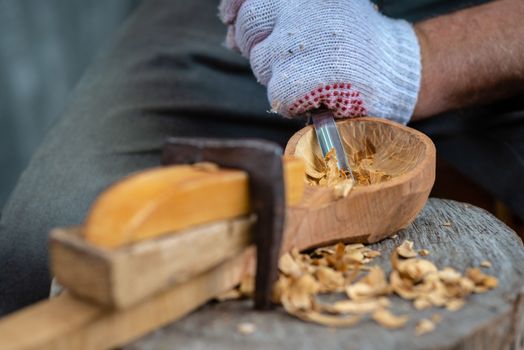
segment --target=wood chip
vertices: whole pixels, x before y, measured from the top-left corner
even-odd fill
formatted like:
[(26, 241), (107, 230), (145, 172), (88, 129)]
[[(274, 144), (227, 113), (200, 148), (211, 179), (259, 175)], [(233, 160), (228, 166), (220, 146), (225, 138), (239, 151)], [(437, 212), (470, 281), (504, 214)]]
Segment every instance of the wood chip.
[(283, 305), (285, 309), (291, 312), (299, 310), (311, 310), (313, 307), (313, 297), (320, 291), (320, 286), (313, 276), (305, 274), (297, 279), (291, 280), (288, 289), (283, 292), (281, 299)]
[(418, 335), (422, 335), (431, 332), (436, 328), (435, 324), (432, 320), (426, 319), (421, 319), (416, 326), (416, 334)]
[(377, 298), (379, 299), (365, 300), (356, 301), (350, 300), (345, 300), (336, 302), (332, 304), (321, 305), (321, 309), (327, 312), (338, 314), (354, 314), (361, 315), (373, 312), (381, 308), (389, 307), (390, 303), (387, 298)]
[(463, 299), (452, 299), (446, 302), (446, 309), (453, 312), (458, 310), (462, 308), (464, 306), (465, 302)]
[(338, 168), (338, 164), (336, 156), (336, 152), (333, 147), (326, 155), (324, 159), (320, 161), (317, 160), (313, 162), (314, 168), (306, 167), (306, 173), (308, 181), (310, 184), (328, 187), (333, 187), (335, 195), (338, 198), (347, 196), (353, 186), (354, 182), (346, 173)]
[(485, 260), (481, 262), (480, 266), (487, 268), (491, 268), (492, 266), (491, 262), (489, 260)]
[(406, 240), (401, 244), (401, 245), (396, 248), (397, 252), (401, 257), (406, 258), (413, 258), (417, 256), (418, 254), (413, 248), (414, 243), (412, 241)]
[(361, 316), (348, 316), (342, 317), (332, 316), (324, 314), (314, 311), (310, 311), (306, 312), (299, 312), (291, 313), (295, 316), (303, 320), (319, 324), (330, 327), (350, 327), (355, 325), (361, 320)]
[(248, 335), (252, 334), (256, 331), (256, 327), (255, 324), (248, 322), (242, 322), (237, 325), (237, 331), (242, 334), (244, 335)]
[(365, 251), (363, 253), (366, 258), (374, 258), (379, 256), (382, 254), (379, 251), (369, 250)]
[(333, 193), (336, 199), (344, 198), (347, 197), (354, 186), (354, 181), (351, 179), (346, 179), (334, 185), (334, 188)]
[(487, 275), (481, 272), (479, 268), (474, 268), (466, 270), (466, 275), (475, 285), (473, 292), (478, 293), (484, 293), (498, 286), (498, 281), (495, 277)]
[(279, 260), (279, 270), (284, 274), (293, 277), (298, 278), (301, 274), (302, 276), (302, 272), (298, 263), (293, 259), (289, 253), (285, 253), (287, 254), (282, 255)]
[(448, 284), (452, 283), (456, 283), (460, 280), (461, 276), (461, 274), (457, 271), (452, 268), (448, 267), (447, 267), (437, 273), (441, 281)]
[(483, 293), (497, 286), (497, 278), (483, 274), (478, 268), (468, 269), (465, 276), (449, 266), (439, 271), (433, 263), (423, 259), (410, 258), (403, 260), (399, 259), (399, 249), (396, 249), (391, 258), (393, 270), (390, 275), (390, 285), (395, 293), (405, 299), (412, 300), (415, 308), (419, 310), (426, 309), (432, 307), (445, 307), (450, 311), (456, 311), (463, 307), (465, 303), (465, 298), (472, 293)]
[(389, 329), (396, 329), (404, 327), (409, 319), (409, 317), (405, 315), (398, 316), (393, 314), (386, 309), (379, 309), (373, 313), (372, 317), (374, 321), (375, 321), (382, 326)]
[(427, 276), (438, 271), (437, 267), (431, 262), (427, 260), (421, 259), (414, 259), (412, 258), (410, 259), (403, 260), (398, 263), (397, 269), (401, 276), (404, 277), (409, 278), (413, 283), (417, 283), (423, 280)]
[(428, 256), (430, 252), (428, 252), (430, 251), (426, 249), (422, 249), (418, 251), (418, 254), (421, 256)]
[(348, 176), (345, 172), (339, 170), (336, 157), (336, 153), (334, 148), (329, 151), (323, 159), (315, 154), (310, 154), (302, 155), (306, 164), (306, 179), (309, 184), (321, 186), (333, 187), (335, 197), (339, 198), (347, 196), (354, 185), (368, 185), (385, 182), (389, 180), (393, 177), (381, 169), (377, 169), (374, 160), (376, 152), (376, 148), (369, 139), (363, 144), (364, 148), (357, 151), (353, 149), (346, 143), (346, 151), (352, 170), (355, 181)]
[[(408, 317), (404, 315), (397, 316), (391, 313), (388, 295), (394, 293), (406, 300), (412, 300), (415, 308), (419, 310), (435, 307), (444, 307), (450, 311), (457, 311), (465, 305), (467, 297), (473, 293), (484, 293), (496, 287), (498, 282), (496, 278), (483, 273), (479, 268), (470, 268), (463, 274), (451, 267), (446, 267), (440, 270), (430, 261), (417, 257), (425, 254), (423, 248), (418, 255), (414, 250), (412, 242), (405, 241), (391, 253), (391, 272), (388, 279), (381, 267), (365, 265), (381, 254), (371, 249), (361, 244), (341, 244), (319, 248), (308, 254), (301, 253), (295, 249), (283, 255), (279, 261), (280, 275), (274, 289), (274, 301), (280, 303), (288, 313), (303, 320), (331, 327), (349, 327), (358, 323), (361, 316), (368, 314), (379, 324), (390, 329), (401, 328), (407, 323)], [(239, 287), (218, 297), (219, 301), (253, 294), (254, 280), (252, 276), (246, 276)], [(433, 330), (442, 317), (435, 313), (430, 319), (421, 320), (416, 327), (417, 334), (423, 334)], [(320, 303), (317, 299), (318, 293), (335, 293), (345, 291), (348, 299), (330, 303)]]
[(345, 280), (343, 274), (328, 267), (321, 266), (316, 270), (315, 275), (320, 285), (320, 292), (328, 292), (341, 291), (345, 283)]
[(433, 305), (429, 299), (425, 297), (417, 297), (413, 303), (414, 307), (418, 310), (423, 310), (432, 307)]
[(391, 288), (386, 278), (383, 270), (380, 267), (376, 266), (372, 267), (368, 274), (359, 281), (346, 287), (346, 293), (349, 298), (353, 300), (363, 300), (375, 298), (381, 296), (387, 295), (391, 293)]

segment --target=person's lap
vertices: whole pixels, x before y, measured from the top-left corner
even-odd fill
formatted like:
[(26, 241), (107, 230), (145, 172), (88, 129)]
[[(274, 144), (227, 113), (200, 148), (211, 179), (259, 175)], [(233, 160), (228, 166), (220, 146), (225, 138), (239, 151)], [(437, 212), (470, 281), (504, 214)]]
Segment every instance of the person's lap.
[[(269, 108), (264, 87), (256, 82), (245, 59), (223, 47), (225, 29), (216, 16), (217, 3), (207, 0), (180, 1), (158, 0), (145, 2), (121, 30), (109, 51), (97, 61), (78, 86), (63, 116), (51, 131), (24, 173), (2, 213), (0, 227), (0, 315), (48, 296), (50, 279), (47, 263), (47, 235), (53, 227), (80, 224), (93, 200), (108, 185), (129, 173), (145, 168), (159, 165), (161, 146), (168, 136), (247, 137), (265, 138), (283, 144), (304, 122), (296, 120), (286, 120), (267, 113)], [(437, 135), (435, 126), (421, 125)]]

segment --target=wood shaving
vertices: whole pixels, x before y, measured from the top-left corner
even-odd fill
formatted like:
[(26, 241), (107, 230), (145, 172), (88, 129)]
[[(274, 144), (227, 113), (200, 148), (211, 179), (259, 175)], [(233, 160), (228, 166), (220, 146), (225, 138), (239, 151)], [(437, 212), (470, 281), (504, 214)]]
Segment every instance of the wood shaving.
[(418, 251), (418, 254), (421, 256), (428, 256), (430, 252), (428, 252), (430, 251), (426, 249), (422, 249)]
[(374, 258), (379, 256), (382, 254), (378, 251), (369, 250), (364, 252), (363, 253), (366, 258)]
[(334, 187), (335, 195), (342, 196), (347, 196), (354, 184), (353, 179), (344, 171), (339, 169), (335, 150), (333, 147), (326, 155), (324, 159), (315, 159), (315, 168), (309, 167), (306, 168), (306, 178), (308, 183), (315, 185), (327, 187)]
[(291, 277), (284, 277), (283, 282), (284, 288), (281, 289), (280, 300), (282, 304), (287, 311), (292, 312), (308, 310), (312, 310), (314, 305), (314, 297), (320, 290), (319, 282), (310, 274), (303, 274), (302, 276), (296, 279)]
[(422, 335), (433, 331), (436, 327), (435, 323), (431, 320), (427, 319), (421, 319), (416, 326), (416, 334), (418, 335)]
[(315, 276), (320, 284), (320, 292), (323, 293), (337, 291), (342, 291), (345, 284), (345, 279), (342, 273), (340, 272), (324, 266), (320, 266), (315, 272)]
[(256, 328), (255, 324), (248, 322), (244, 322), (237, 325), (237, 331), (242, 334), (245, 335), (253, 334), (256, 330)]
[(438, 271), (436, 266), (431, 262), (427, 260), (421, 259), (416, 259), (412, 258), (400, 262), (396, 268), (399, 273), (401, 277), (410, 279), (411, 283), (415, 284), (420, 282), (424, 280), (427, 276)]
[(361, 320), (361, 316), (348, 316), (342, 317), (332, 316), (313, 311), (307, 312), (297, 312), (291, 313), (295, 316), (305, 321), (311, 322), (330, 327), (350, 327), (356, 325)]
[(331, 149), (326, 155), (324, 159), (320, 158), (315, 154), (308, 158), (309, 162), (306, 168), (306, 179), (309, 184), (314, 185), (328, 187), (334, 187), (335, 196), (339, 198), (347, 196), (355, 184), (361, 186), (381, 183), (390, 180), (392, 176), (384, 171), (376, 168), (374, 159), (376, 152), (376, 148), (370, 140), (366, 138), (363, 150), (354, 150), (346, 144), (345, 150), (347, 154), (354, 178), (354, 182), (345, 172), (338, 169), (335, 149)]
[(377, 323), (386, 328), (391, 329), (395, 329), (404, 327), (406, 323), (409, 319), (409, 317), (405, 315), (397, 316), (392, 313), (386, 309), (379, 309), (373, 313), (372, 317)]
[(337, 314), (348, 314), (348, 313), (360, 315), (370, 313), (375, 311), (381, 308), (389, 307), (390, 303), (388, 299), (384, 297), (380, 298), (367, 300), (352, 301), (354, 300), (344, 300), (336, 302), (331, 305), (320, 305), (320, 308), (327, 312)]
[(487, 268), (491, 268), (492, 266), (491, 262), (489, 260), (485, 260), (481, 262), (480, 266), (483, 267)]
[(340, 198), (344, 198), (348, 196), (350, 192), (354, 185), (354, 181), (351, 179), (347, 179), (341, 182), (334, 185), (333, 193), (335, 197), (335, 198), (339, 199)]
[(466, 271), (466, 276), (475, 284), (474, 293), (482, 293), (497, 287), (499, 281), (495, 277), (487, 275), (481, 272), (480, 268), (471, 268)]
[(463, 299), (453, 299), (446, 302), (446, 309), (453, 312), (458, 310), (462, 308), (464, 306), (465, 302)]
[(415, 299), (413, 303), (414, 307), (418, 310), (423, 310), (429, 308), (433, 306), (431, 302), (428, 299), (424, 297), (419, 297)]
[[(406, 300), (412, 301), (414, 307), (418, 310), (433, 308), (445, 308), (450, 311), (460, 310), (466, 303), (467, 297), (474, 293), (483, 293), (496, 287), (498, 282), (496, 278), (485, 274), (478, 268), (470, 268), (463, 274), (449, 266), (439, 269), (431, 261), (420, 258), (410, 241), (405, 241), (391, 252), (391, 271), (388, 276), (381, 267), (368, 265), (375, 258), (381, 255), (379, 251), (373, 250), (362, 244), (339, 244), (318, 248), (309, 253), (301, 253), (295, 249), (283, 255), (279, 261), (280, 276), (275, 286), (273, 298), (275, 302), (281, 304), (288, 313), (302, 320), (332, 327), (349, 327), (355, 325), (367, 314), (380, 325), (389, 329), (405, 327), (409, 318), (405, 315), (395, 315), (391, 313), (389, 295), (395, 294)], [(223, 294), (218, 300), (227, 300), (236, 296), (253, 294), (254, 280), (251, 276), (243, 279), (241, 284), (235, 291)], [(418, 335), (433, 331), (442, 317), (438, 314), (433, 314), (432, 318), (420, 320), (415, 328)], [(319, 300), (319, 294), (336, 293), (345, 292), (347, 299), (326, 303)]]
[(299, 265), (292, 257), (289, 253), (285, 253), (279, 260), (279, 269), (282, 273), (296, 278), (302, 275), (302, 271)]
[(346, 287), (346, 293), (349, 298), (353, 300), (362, 300), (371, 299), (382, 296), (387, 295), (391, 293), (391, 288), (386, 278), (384, 271), (380, 267), (376, 266), (370, 269), (368, 274), (359, 281)]
[(401, 245), (396, 248), (397, 252), (401, 257), (408, 258), (413, 258), (417, 256), (418, 254), (413, 248), (414, 243), (412, 241), (406, 240), (401, 244)]
[(465, 303), (465, 298), (474, 292), (477, 293), (485, 292), (497, 286), (497, 279), (493, 277), (484, 274), (477, 268), (467, 270), (465, 276), (451, 267), (446, 267), (442, 270), (438, 270), (435, 265), (427, 260), (410, 258), (402, 261), (399, 257), (398, 249), (394, 251), (391, 258), (393, 269), (390, 276), (390, 283), (395, 293), (405, 299), (412, 300), (415, 308), (419, 310), (434, 307), (445, 307), (450, 311), (456, 311), (462, 308)]

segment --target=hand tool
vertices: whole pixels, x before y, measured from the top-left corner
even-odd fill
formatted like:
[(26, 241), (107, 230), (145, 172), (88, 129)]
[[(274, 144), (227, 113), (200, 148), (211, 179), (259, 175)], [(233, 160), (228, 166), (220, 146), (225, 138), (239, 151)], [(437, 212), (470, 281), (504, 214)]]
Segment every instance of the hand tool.
[(312, 114), (312, 120), (314, 125), (317, 138), (323, 156), (326, 157), (327, 153), (333, 149), (335, 150), (339, 169), (343, 171), (354, 181), (354, 177), (343, 145), (333, 115), (330, 111), (322, 109), (317, 111)]

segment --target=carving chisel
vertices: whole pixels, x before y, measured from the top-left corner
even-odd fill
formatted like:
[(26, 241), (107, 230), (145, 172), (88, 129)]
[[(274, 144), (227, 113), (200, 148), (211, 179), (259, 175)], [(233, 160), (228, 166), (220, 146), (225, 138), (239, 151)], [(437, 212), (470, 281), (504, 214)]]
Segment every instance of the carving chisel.
[(320, 146), (324, 158), (331, 149), (335, 149), (336, 156), (339, 169), (345, 172), (347, 176), (354, 180), (353, 174), (345, 151), (332, 113), (327, 110), (320, 110), (312, 114), (312, 118), (318, 142)]

